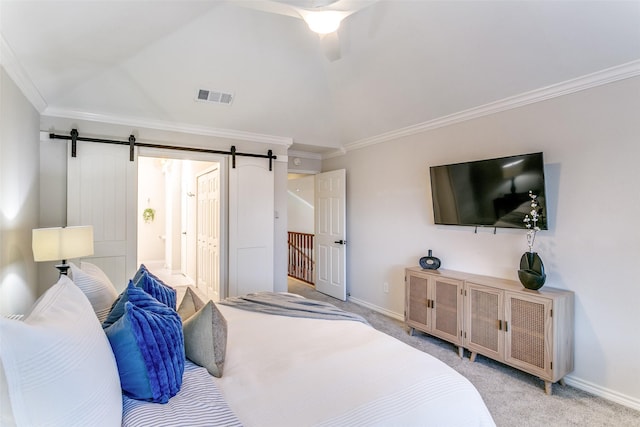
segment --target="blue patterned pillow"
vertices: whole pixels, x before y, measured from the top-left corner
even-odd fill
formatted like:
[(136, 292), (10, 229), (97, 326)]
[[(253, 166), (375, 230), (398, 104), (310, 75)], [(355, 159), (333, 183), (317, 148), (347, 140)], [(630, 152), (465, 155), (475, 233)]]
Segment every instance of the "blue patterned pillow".
[(170, 287), (148, 271), (144, 270), (141, 274), (134, 276), (133, 283), (138, 287), (142, 288), (149, 294), (161, 302), (175, 310), (176, 308), (176, 297), (177, 293), (176, 290)]
[(104, 329), (109, 326), (119, 319), (124, 314), (124, 306), (128, 299), (128, 289), (132, 287), (137, 287), (142, 289), (157, 300), (162, 303), (175, 310), (176, 306), (177, 294), (176, 290), (170, 287), (163, 282), (158, 280), (141, 265), (133, 280), (130, 280), (127, 287), (117, 298), (112, 305), (110, 311), (102, 325)]
[(117, 363), (122, 389), (125, 395), (134, 399), (143, 400), (158, 403), (165, 403), (180, 390), (185, 363), (184, 340), (181, 320), (176, 311), (161, 303), (141, 289), (130, 284), (126, 291), (128, 301), (123, 304), (123, 315), (104, 329), (113, 351)]
[(132, 279), (136, 285), (137, 285), (141, 278), (142, 274), (146, 272), (147, 274), (157, 282), (171, 289), (173, 289), (157, 276), (152, 273), (144, 264), (140, 264), (139, 268)]
[[(114, 302), (109, 313), (106, 318), (102, 324), (103, 330), (114, 323), (124, 315), (125, 311), (125, 305), (129, 300), (128, 294), (130, 289), (135, 288), (134, 282), (130, 280), (127, 287), (117, 298)], [(140, 289), (141, 291), (145, 290)]]

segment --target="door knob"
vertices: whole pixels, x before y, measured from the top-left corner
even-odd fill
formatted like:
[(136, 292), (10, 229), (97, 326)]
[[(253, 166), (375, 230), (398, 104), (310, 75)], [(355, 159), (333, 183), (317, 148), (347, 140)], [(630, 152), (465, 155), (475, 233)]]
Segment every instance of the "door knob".
[(343, 239), (336, 241), (333, 243), (341, 244), (345, 244), (347, 243), (346, 240), (341, 240)]

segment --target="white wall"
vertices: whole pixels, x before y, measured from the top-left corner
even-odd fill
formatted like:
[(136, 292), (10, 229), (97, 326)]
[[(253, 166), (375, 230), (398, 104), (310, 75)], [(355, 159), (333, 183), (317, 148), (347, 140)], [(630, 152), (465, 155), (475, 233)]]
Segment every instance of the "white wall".
[[(161, 159), (138, 156), (138, 163), (138, 239), (137, 246), (138, 262), (163, 261), (165, 256), (165, 248), (164, 241), (166, 216), (165, 201), (165, 184), (162, 169)], [(146, 208), (155, 209), (155, 216), (153, 221), (145, 222), (142, 215)]]
[(287, 203), (287, 155), (282, 155), (273, 163), (274, 183), (274, 191), (275, 195), (274, 202), (275, 215), (274, 230), (274, 292), (286, 292), (288, 289), (287, 279), (288, 275), (288, 245), (287, 224), (288, 220)]
[(288, 180), (287, 202), (288, 210), (288, 231), (313, 234), (314, 232), (314, 199), (315, 191), (314, 187), (315, 181), (315, 177), (312, 175), (304, 177)]
[[(39, 176), (40, 166), (38, 122), (39, 114), (24, 96), (6, 72), (0, 65), (0, 242), (0, 315), (25, 313), (39, 294), (38, 270), (33, 258), (31, 246), (31, 229), (39, 227), (38, 217), (39, 211)], [(46, 263), (53, 271), (53, 263)], [(54, 282), (41, 286), (45, 289)]]
[[(39, 227), (59, 227), (67, 224), (67, 208), (66, 204), (67, 192), (67, 183), (66, 176), (59, 176), (58, 169), (62, 166), (66, 171), (67, 161), (67, 145), (51, 141), (48, 137), (44, 139), (41, 134), (39, 143), (40, 149), (39, 157), (40, 169), (39, 186), (40, 194)], [(58, 279), (59, 273), (54, 267), (56, 262), (37, 263), (39, 288), (38, 295), (43, 293), (47, 289)]]
[(164, 206), (166, 214), (165, 231), (165, 267), (174, 273), (179, 273), (181, 270), (181, 242), (182, 212), (182, 200), (181, 196), (182, 184), (182, 162), (178, 161), (168, 161), (165, 166), (164, 170), (165, 204)]
[[(546, 286), (569, 289), (575, 292), (575, 371), (569, 377), (570, 383), (640, 409), (640, 366), (636, 360), (640, 350), (640, 290), (637, 267), (640, 256), (640, 166), (640, 78), (636, 77), (523, 107), (349, 152), (343, 156), (324, 160), (323, 170), (347, 168), (348, 290), (352, 297), (401, 315), (404, 301), (404, 267), (417, 265), (418, 259), (432, 249), (445, 268), (501, 277), (517, 280), (518, 260), (527, 247), (524, 230), (480, 230), (475, 235), (472, 228), (433, 225), (428, 166), (538, 151), (544, 152), (550, 230), (538, 233), (536, 248), (545, 263), (548, 275)], [(389, 282), (389, 294), (383, 292), (383, 282)]]

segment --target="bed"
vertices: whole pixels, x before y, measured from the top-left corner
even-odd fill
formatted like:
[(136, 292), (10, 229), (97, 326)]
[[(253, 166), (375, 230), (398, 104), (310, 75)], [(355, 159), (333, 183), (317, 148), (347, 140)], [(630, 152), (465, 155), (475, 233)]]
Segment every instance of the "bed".
[[(6, 377), (0, 385), (25, 401), (42, 402), (49, 387), (48, 405), (44, 408), (13, 405), (16, 420), (24, 416), (35, 422), (39, 419), (51, 420), (53, 411), (61, 412), (60, 425), (77, 425), (78, 414), (90, 407), (92, 412), (81, 419), (86, 423), (92, 416), (97, 421), (91, 425), (112, 425), (115, 418), (126, 427), (149, 426), (367, 426), (495, 426), (492, 418), (479, 393), (467, 379), (437, 359), (375, 329), (355, 316), (346, 320), (277, 314), (217, 302), (215, 306), (226, 322), (226, 350), (224, 356), (224, 368), (217, 377), (210, 375), (210, 371), (186, 359), (180, 391), (165, 403), (152, 403), (123, 396), (113, 383), (113, 370), (91, 366), (80, 366), (97, 358), (87, 352), (82, 359), (74, 358), (73, 369), (83, 371), (82, 384), (76, 383), (58, 401), (60, 383), (55, 383), (51, 367), (42, 367), (50, 384), (41, 384), (45, 379), (38, 377), (31, 362), (25, 364), (38, 386), (16, 391), (16, 387), (27, 387), (25, 383), (16, 382), (20, 370), (12, 366), (21, 363), (19, 358), (11, 358), (11, 350), (2, 354)], [(83, 327), (82, 336), (93, 335), (100, 324), (80, 320), (84, 309), (69, 282), (61, 279), (64, 289), (57, 291), (60, 300), (69, 301), (64, 310), (74, 328)], [(11, 329), (16, 328), (16, 337), (28, 335), (29, 330), (4, 320), (0, 323), (4, 339), (9, 340)], [(121, 414), (113, 407), (92, 407), (87, 399), (103, 402), (113, 401), (115, 392), (123, 410)], [(50, 364), (67, 362), (68, 354), (54, 356), (46, 358)], [(101, 383), (100, 396), (82, 391), (82, 386), (94, 387)], [(198, 294), (183, 288), (178, 290), (178, 306), (186, 293)], [(291, 301), (311, 301), (298, 296), (285, 295)], [(55, 305), (44, 296), (46, 310)], [(76, 398), (75, 407), (60, 408)], [(70, 382), (68, 374), (61, 374), (60, 381)], [(1, 402), (6, 409), (16, 402), (10, 401)], [(74, 343), (76, 354), (82, 338)], [(63, 372), (65, 368), (56, 368), (55, 372)], [(99, 353), (104, 360), (104, 348)], [(92, 303), (97, 314), (99, 307)], [(45, 356), (37, 355), (39, 361)]]
[(358, 321), (297, 318), (254, 312), (218, 305), (229, 324), (229, 340), (224, 375), (215, 382), (232, 409), (245, 426), (313, 426), (380, 425), (491, 426), (493, 421), (479, 394), (469, 381), (440, 361)]

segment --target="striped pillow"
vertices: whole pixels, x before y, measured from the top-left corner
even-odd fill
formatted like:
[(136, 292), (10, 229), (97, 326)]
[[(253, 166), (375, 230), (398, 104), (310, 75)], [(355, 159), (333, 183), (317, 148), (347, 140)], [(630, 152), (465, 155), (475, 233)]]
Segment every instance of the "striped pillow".
[(87, 262), (81, 262), (79, 269), (74, 263), (70, 263), (70, 277), (76, 285), (79, 287), (89, 300), (100, 322), (104, 321), (109, 313), (110, 309), (118, 294), (113, 284), (102, 270), (94, 264)]
[(0, 318), (0, 354), (13, 414), (17, 425), (34, 426), (119, 426), (121, 421), (122, 398), (117, 366), (108, 341), (87, 298), (69, 278), (63, 275), (58, 282), (43, 294), (23, 321)]
[(161, 405), (133, 399), (123, 396), (123, 412), (122, 427), (138, 427), (159, 426), (177, 424), (178, 419), (180, 425), (194, 427), (198, 426), (205, 427), (215, 426), (236, 427), (241, 427), (242, 425), (236, 415), (232, 412), (217, 386), (205, 369), (187, 361), (185, 365), (183, 384), (179, 393), (171, 399), (167, 404)]

